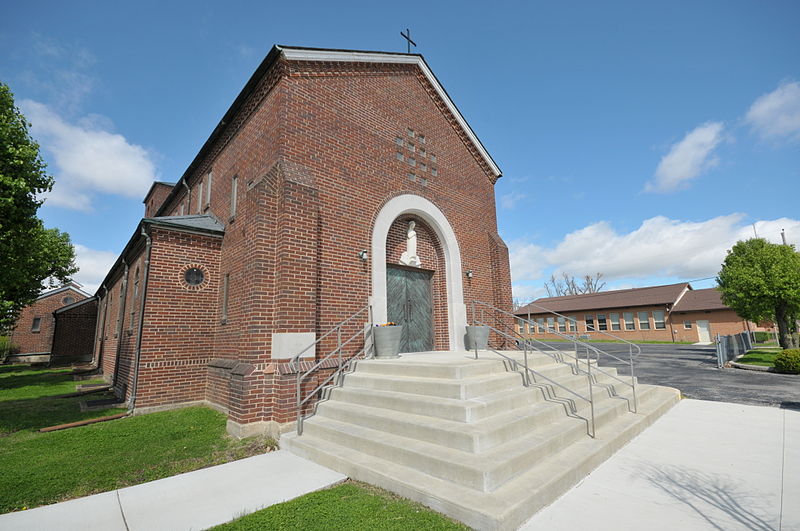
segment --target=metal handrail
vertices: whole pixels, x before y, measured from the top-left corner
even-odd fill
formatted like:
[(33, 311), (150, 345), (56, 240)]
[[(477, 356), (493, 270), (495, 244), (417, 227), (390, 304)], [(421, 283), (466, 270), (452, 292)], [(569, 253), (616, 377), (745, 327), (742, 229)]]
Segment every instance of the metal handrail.
[[(628, 345), (629, 349), (629, 356), (628, 361), (624, 359), (577, 339), (577, 333), (573, 336), (559, 332), (554, 328), (545, 326), (545, 331), (574, 343), (577, 352), (577, 346), (579, 345), (595, 353), (598, 364), (600, 360), (600, 355), (608, 356), (618, 361), (629, 365), (631, 382), (629, 383), (609, 374), (605, 373), (608, 376), (626, 385), (630, 385), (633, 391), (634, 408), (634, 412), (638, 412), (638, 402), (636, 394), (636, 385), (634, 363), (634, 349), (636, 352), (636, 359), (641, 353), (641, 347), (629, 341), (607, 332), (594, 329), (592, 331), (596, 331), (603, 335), (611, 337)], [(533, 303), (528, 304), (545, 312), (565, 319), (575, 323), (576, 332), (578, 321), (572, 318)], [(533, 319), (525, 319), (509, 312), (504, 312), (525, 323), (529, 326), (532, 324), (539, 326)], [(522, 338), (525, 340), (531, 340), (535, 338)]]
[[(576, 373), (587, 372), (582, 370), (579, 363), (580, 359), (578, 355), (578, 346), (583, 347), (587, 354), (587, 366), (589, 363), (589, 352), (594, 352), (597, 365), (594, 370), (624, 385), (630, 386), (632, 390), (633, 406), (633, 412), (638, 412), (638, 402), (636, 394), (635, 377), (632, 356), (629, 361), (631, 373), (631, 381), (628, 382), (604, 370), (599, 367), (599, 359), (601, 354), (606, 354), (618, 360), (624, 364), (626, 361), (613, 355), (609, 354), (594, 346), (583, 342), (572, 336), (567, 335), (550, 328), (546, 327), (548, 331), (558, 336), (573, 342), (574, 346), (575, 356), (564, 351), (557, 351), (559, 356), (563, 358), (564, 353), (575, 360)], [(492, 306), (481, 301), (473, 301), (472, 307), (473, 319), (475, 321), (476, 311), (476, 305), (481, 307), (481, 313), (486, 308), (511, 318), (519, 322), (529, 323), (531, 322), (512, 313)], [(528, 338), (523, 336), (512, 328), (512, 333), (518, 336), (517, 340), (526, 343), (534, 341), (545, 345), (547, 344), (534, 338)], [(540, 349), (534, 348), (539, 352), (547, 355), (559, 362), (564, 362), (563, 359), (559, 359)], [(555, 349), (552, 345), (547, 345), (549, 347)]]
[[(322, 335), (307, 347), (291, 358), (289, 365), (291, 369), (297, 373), (296, 384), (296, 409), (297, 419), (296, 426), (298, 435), (302, 434), (304, 418), (302, 412), (302, 407), (322, 389), (330, 384), (335, 378), (339, 378), (337, 385), (341, 385), (341, 374), (348, 369), (353, 361), (367, 356), (367, 350), (371, 345), (366, 339), (362, 348), (353, 355), (345, 359), (342, 354), (343, 348), (360, 336), (365, 335), (363, 328), (357, 331), (343, 340), (342, 335), (342, 327), (366, 312), (368, 316), (368, 323), (372, 334), (373, 321), (371, 305), (367, 304), (359, 310), (334, 326), (327, 332)], [(305, 372), (301, 374), (298, 362), (302, 355), (319, 344), (334, 333), (336, 331), (337, 347), (322, 357), (310, 368)], [(332, 373), (302, 399), (302, 383), (310, 375), (315, 372), (329, 359), (337, 355), (337, 370)]]
[[(629, 345), (629, 355), (632, 364), (633, 350), (636, 350), (636, 357), (638, 358), (641, 353), (641, 347), (632, 342), (618, 336), (609, 332), (593, 328), (590, 332), (596, 332), (602, 335), (610, 337), (623, 343)], [(537, 308), (545, 312), (570, 321), (575, 324), (575, 330), (577, 336), (577, 331), (578, 321), (577, 320), (554, 311), (532, 302), (527, 305)], [(604, 354), (618, 360), (625, 364), (625, 360), (607, 352), (601, 351)], [(534, 322), (532, 318), (526, 321), (530, 323)]]
[[(594, 404), (593, 379), (591, 373), (591, 364), (587, 358), (589, 395), (588, 398), (546, 376), (543, 374), (529, 367), (527, 345), (523, 345), (523, 360), (522, 367), (525, 371), (523, 382), (523, 386), (530, 387), (532, 378), (534, 384), (541, 385), (536, 381), (536, 377), (542, 378), (551, 384), (558, 387), (588, 403), (590, 407), (590, 419), (584, 419), (587, 423), (587, 433), (594, 439), (596, 434), (595, 423)], [(514, 337), (496, 328), (489, 324), (478, 319), (473, 315), (473, 323), (477, 325), (485, 326), (497, 334), (508, 339), (515, 340)], [(493, 348), (487, 346), (487, 349), (510, 362), (512, 367), (516, 368), (520, 366), (519, 361), (498, 351)], [(564, 399), (570, 408), (571, 413), (581, 418), (577, 413), (577, 408), (573, 399)], [(475, 350), (475, 357), (477, 360), (478, 354), (478, 350), (476, 345)]]

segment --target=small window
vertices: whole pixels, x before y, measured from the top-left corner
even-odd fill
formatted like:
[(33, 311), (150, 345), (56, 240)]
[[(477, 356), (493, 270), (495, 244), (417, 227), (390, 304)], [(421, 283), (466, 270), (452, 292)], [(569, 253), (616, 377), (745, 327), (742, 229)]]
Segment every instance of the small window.
[(204, 184), (204, 180), (200, 181), (195, 189), (196, 196), (197, 196), (196, 204), (197, 214), (201, 213), (203, 204)]
[(404, 142), (403, 138), (398, 136), (395, 140), (396, 145), (401, 146), (405, 145), (404, 144)]
[(41, 317), (34, 317), (32, 323), (31, 332), (39, 332), (41, 327)]
[(421, 144), (423, 144), (427, 141), (426, 140), (425, 136), (420, 134), (419, 136), (418, 134), (418, 139)]
[(428, 182), (427, 178), (423, 177), (421, 177), (420, 176), (419, 181), (422, 185), (423, 186), (427, 186)]
[(438, 174), (438, 172), (436, 168), (431, 167), (431, 175), (433, 176), (437, 176)]
[(571, 317), (570, 316), (567, 320), (568, 326), (570, 332), (576, 332), (577, 330), (577, 324), (575, 319)]
[(413, 138), (415, 137), (415, 133), (414, 130), (410, 129), (407, 129), (407, 133), (408, 137)]
[(75, 302), (75, 298), (71, 296), (67, 296), (62, 299), (62, 304), (67, 305), (71, 304)]
[(559, 332), (566, 332), (566, 320), (563, 316), (559, 316), (557, 319)]
[(222, 295), (222, 319), (223, 323), (227, 322), (228, 316), (229, 289), (229, 273), (226, 273), (223, 278)]
[(207, 174), (206, 191), (206, 206), (210, 206), (211, 200), (212, 185), (213, 177), (213, 172), (209, 171), (208, 176)]
[(202, 270), (198, 268), (193, 267), (186, 270), (184, 277), (187, 284), (191, 286), (196, 286), (201, 284), (204, 280), (204, 274)]
[(638, 312), (639, 326), (640, 330), (650, 330), (650, 325), (648, 312)]
[(683, 322), (684, 329), (692, 329), (692, 322), (687, 320)]
[(620, 317), (618, 313), (612, 313), (608, 315), (611, 323), (611, 330), (613, 331), (617, 331), (621, 330), (620, 321)]
[(430, 156), (431, 163), (432, 162), (437, 162), (437, 157), (436, 155), (431, 153)]
[(587, 331), (593, 331), (595, 330), (594, 325), (594, 316), (592, 315), (585, 315), (586, 332)]
[(653, 311), (654, 329), (666, 329), (665, 322), (665, 311)]
[(416, 151), (416, 148), (414, 144), (410, 142), (409, 142), (407, 147), (412, 153)]
[(418, 151), (419, 157), (425, 158), (426, 156), (426, 150), (422, 148), (418, 149)]
[(544, 333), (544, 318), (537, 318), (537, 322), (538, 332), (540, 333)]
[(605, 314), (598, 314), (597, 317), (598, 326), (598, 330), (602, 331), (606, 331), (608, 329), (607, 326), (607, 322)]
[(401, 162), (404, 161), (404, 156), (402, 152), (397, 152), (396, 155), (396, 159)]
[(409, 174), (408, 172), (408, 177), (412, 182), (416, 182), (416, 176), (415, 174), (410, 172)]
[(233, 176), (231, 184), (231, 193), (230, 216), (231, 218), (235, 217), (237, 209), (238, 193), (238, 176)]
[(547, 320), (547, 332), (553, 332), (555, 331), (554, 327), (555, 323), (555, 321), (553, 317), (548, 317)]
[(408, 158), (408, 162), (412, 167), (416, 166), (416, 159), (412, 158)]
[(625, 330), (635, 330), (635, 326), (634, 317), (632, 312), (625, 312), (624, 311), (623, 316), (625, 323)]
[(427, 165), (424, 163), (420, 162), (419, 167), (421, 171), (427, 171)]

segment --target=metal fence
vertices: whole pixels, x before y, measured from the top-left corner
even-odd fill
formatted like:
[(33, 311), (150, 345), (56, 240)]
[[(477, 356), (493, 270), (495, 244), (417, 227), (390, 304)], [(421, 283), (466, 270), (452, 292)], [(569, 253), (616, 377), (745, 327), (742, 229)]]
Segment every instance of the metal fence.
[(716, 335), (716, 351), (718, 364), (718, 368), (723, 368), (726, 363), (744, 354), (753, 348), (753, 340), (749, 332), (744, 332), (737, 334), (724, 336)]

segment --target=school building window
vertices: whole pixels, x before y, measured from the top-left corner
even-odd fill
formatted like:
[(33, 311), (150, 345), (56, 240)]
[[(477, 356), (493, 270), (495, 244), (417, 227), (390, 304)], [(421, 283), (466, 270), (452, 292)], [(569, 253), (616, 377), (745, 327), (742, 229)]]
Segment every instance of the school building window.
[(598, 329), (602, 331), (608, 330), (607, 329), (607, 322), (605, 314), (598, 314), (597, 317), (598, 325)]
[(654, 325), (655, 329), (666, 329), (665, 320), (665, 311), (653, 311), (653, 315)]
[(650, 330), (649, 316), (647, 311), (639, 312), (638, 313), (639, 326), (640, 330)]
[(594, 323), (594, 316), (592, 315), (585, 315), (586, 332), (587, 331), (593, 331), (595, 330)]
[(623, 316), (625, 323), (625, 330), (635, 330), (635, 326), (633, 314), (632, 312), (625, 312), (624, 311)]
[(611, 313), (609, 316), (611, 324), (611, 330), (613, 331), (617, 331), (621, 330), (620, 321), (620, 317), (618, 313)]

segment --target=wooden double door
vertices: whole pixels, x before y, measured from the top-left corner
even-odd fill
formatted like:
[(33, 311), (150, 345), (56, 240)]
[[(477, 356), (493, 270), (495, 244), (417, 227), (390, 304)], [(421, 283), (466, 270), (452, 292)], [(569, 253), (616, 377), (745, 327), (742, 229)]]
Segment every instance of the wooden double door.
[(389, 321), (403, 325), (400, 352), (417, 352), (433, 350), (433, 339), (434, 335), (433, 322), (432, 280), (433, 271), (410, 267), (396, 266), (387, 264), (387, 311)]

